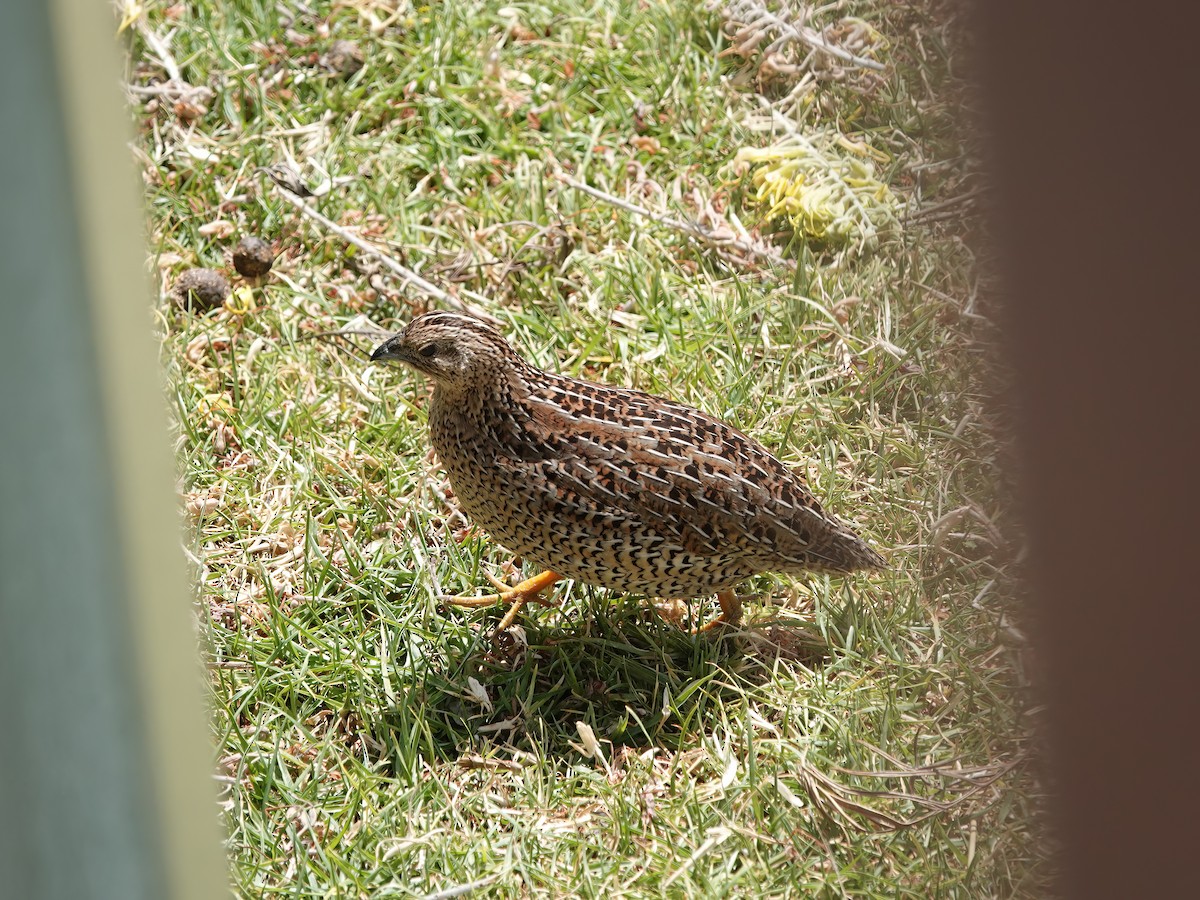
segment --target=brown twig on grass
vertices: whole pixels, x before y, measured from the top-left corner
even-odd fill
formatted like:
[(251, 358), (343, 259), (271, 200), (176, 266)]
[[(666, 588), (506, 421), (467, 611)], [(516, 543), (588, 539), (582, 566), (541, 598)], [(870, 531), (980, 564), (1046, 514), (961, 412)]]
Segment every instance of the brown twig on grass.
[(353, 353), (359, 355), (369, 362), (370, 356), (370, 350), (364, 350), (348, 338), (355, 337), (366, 337), (378, 342), (392, 333), (384, 330), (344, 329), (338, 330), (308, 333), (300, 336), (300, 339), (310, 339), (324, 341), (335, 347), (341, 349), (343, 340)]
[(149, 55), (160, 65), (167, 75), (167, 82), (146, 86), (128, 84), (125, 89), (131, 94), (137, 96), (161, 96), (171, 103), (185, 103), (197, 110), (203, 110), (214, 95), (209, 87), (192, 85), (183, 77), (181, 68), (171, 52), (168, 43), (169, 38), (164, 38), (152, 30), (143, 20), (139, 20), (137, 27), (149, 51)]
[(846, 64), (876, 71), (883, 71), (885, 67), (878, 61), (864, 57), (832, 44), (821, 33), (806, 24), (813, 11), (809, 6), (801, 4), (795, 10), (785, 3), (779, 12), (772, 11), (760, 0), (711, 0), (707, 5), (710, 10), (719, 10), (737, 30), (732, 50), (745, 54), (767, 40), (771, 40), (763, 52), (764, 56), (777, 51), (789, 43), (800, 43), (814, 51), (826, 54)]
[(738, 237), (716, 233), (698, 224), (658, 213), (560, 173), (554, 173), (553, 177), (568, 186), (576, 189), (604, 202), (683, 233), (715, 249), (728, 261), (739, 261), (733, 251), (759, 258), (789, 269), (795, 269), (795, 262)]
[[(380, 262), (407, 282), (452, 308), (495, 325), (502, 323), (480, 306), (450, 294), (422, 277), (391, 256), (347, 229), (340, 226), (307, 204), (303, 199), (267, 173), (272, 185), (279, 195), (305, 216), (319, 224), (329, 231)], [(477, 302), (488, 303), (487, 298), (474, 292), (462, 291)]]

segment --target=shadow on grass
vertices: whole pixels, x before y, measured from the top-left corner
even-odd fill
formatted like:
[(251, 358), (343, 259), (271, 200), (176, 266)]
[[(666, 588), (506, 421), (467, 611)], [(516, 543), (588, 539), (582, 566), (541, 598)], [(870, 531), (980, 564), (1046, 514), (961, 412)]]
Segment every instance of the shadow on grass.
[[(695, 636), (636, 599), (609, 601), (595, 598), (569, 619), (526, 616), (523, 628), (492, 638), (500, 610), (481, 622), (474, 614), (464, 642), (438, 665), (431, 663), (402, 701), (384, 712), (377, 736), (388, 734), (398, 759), (411, 760), (414, 754), (449, 761), (469, 754), (521, 751), (548, 756), (566, 756), (577, 752), (579, 721), (588, 724), (600, 740), (625, 747), (679, 749), (694, 743), (696, 732), (707, 732), (732, 704), (736, 709), (749, 692), (772, 679), (781, 660), (811, 668), (823, 665), (830, 652), (818, 636), (804, 629), (775, 621), (751, 622), (739, 628)], [(486, 692), (491, 709), (471, 694), (470, 679)]]

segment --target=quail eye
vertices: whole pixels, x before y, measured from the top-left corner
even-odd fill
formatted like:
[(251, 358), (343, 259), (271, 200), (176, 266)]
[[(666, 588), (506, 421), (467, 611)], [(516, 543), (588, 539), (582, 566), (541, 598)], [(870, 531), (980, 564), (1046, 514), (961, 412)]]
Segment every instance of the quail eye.
[(420, 356), (424, 358), (431, 358), (436, 355), (437, 351), (436, 345), (431, 343), (424, 346), (418, 351)]

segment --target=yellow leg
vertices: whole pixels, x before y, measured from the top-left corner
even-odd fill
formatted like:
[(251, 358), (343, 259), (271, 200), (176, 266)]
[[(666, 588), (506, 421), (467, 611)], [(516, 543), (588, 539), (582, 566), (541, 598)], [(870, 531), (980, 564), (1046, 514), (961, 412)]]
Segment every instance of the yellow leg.
[(465, 607), (478, 607), (494, 605), (500, 603), (509, 603), (510, 607), (495, 631), (497, 635), (509, 627), (524, 604), (531, 600), (553, 607), (553, 602), (541, 599), (539, 595), (562, 578), (557, 573), (547, 570), (522, 582), (515, 586), (509, 586), (487, 574), (488, 579), (499, 589), (500, 593), (476, 597), (458, 597), (454, 596), (441, 598), (446, 602)]
[(725, 590), (718, 593), (717, 598), (722, 610), (721, 614), (708, 623), (695, 629), (693, 633), (701, 634), (721, 625), (737, 626), (741, 620), (742, 604), (733, 590)]

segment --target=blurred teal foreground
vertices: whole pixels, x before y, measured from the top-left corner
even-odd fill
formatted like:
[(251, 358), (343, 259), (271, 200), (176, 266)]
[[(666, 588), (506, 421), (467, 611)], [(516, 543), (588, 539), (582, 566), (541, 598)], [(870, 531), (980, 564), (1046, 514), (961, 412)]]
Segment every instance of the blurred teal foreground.
[(4, 184), (0, 233), (0, 812), (0, 896), (8, 898), (192, 898), (228, 896), (215, 800), (208, 775), (211, 753), (174, 505), (170, 443), (151, 333), (150, 298), (143, 268), (143, 229), (119, 83), (116, 19), (111, 4), (6, 0), (0, 4), (0, 171)]

